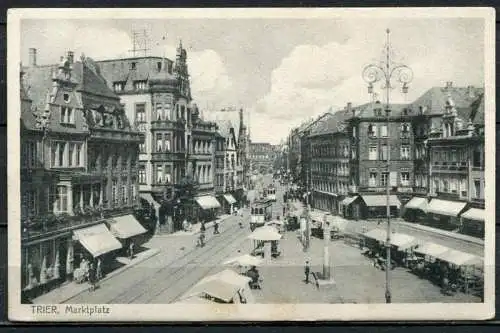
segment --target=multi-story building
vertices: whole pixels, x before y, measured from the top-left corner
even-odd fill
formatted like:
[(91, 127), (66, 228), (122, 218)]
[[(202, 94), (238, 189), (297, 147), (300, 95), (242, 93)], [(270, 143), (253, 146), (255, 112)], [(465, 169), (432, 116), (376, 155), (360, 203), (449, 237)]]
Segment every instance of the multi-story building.
[(458, 108), (451, 95), (446, 100), (440, 123), (436, 126), (431, 126), (428, 141), (430, 161), (429, 168), (429, 193), (430, 201), (426, 208), (428, 217), (427, 222), (431, 225), (449, 229), (458, 229), (476, 236), (484, 237), (484, 196), (485, 180), (484, 176), (485, 164), (484, 119), (484, 96), (480, 94), (466, 107)]
[[(116, 94), (106, 86), (99, 67), (92, 59), (82, 56), (80, 62), (75, 62), (73, 52), (67, 52), (58, 65), (40, 66), (36, 65), (36, 49), (30, 49), (30, 64), (24, 68), (24, 82), (30, 89), (22, 93), (21, 140), (22, 241), (22, 287), (24, 292), (33, 296), (72, 275), (82, 256), (100, 257), (104, 260), (113, 260), (108, 254), (119, 249), (136, 234), (123, 233), (123, 224), (146, 231), (133, 216), (134, 210), (138, 205), (138, 175), (137, 164), (140, 144), (144, 142), (144, 135), (133, 129)], [(100, 241), (87, 242), (89, 236)]]
[(425, 210), (430, 187), (429, 186), (430, 156), (428, 153), (429, 148), (428, 141), (432, 128), (442, 128), (442, 116), (446, 112), (447, 102), (449, 99), (454, 102), (454, 107), (458, 110), (469, 110), (473, 102), (477, 100), (477, 97), (483, 93), (484, 89), (470, 86), (468, 87), (454, 87), (452, 82), (447, 82), (444, 87), (434, 87), (430, 89), (412, 103), (409, 107), (413, 115), (412, 128), (413, 128), (415, 144), (413, 149), (415, 174), (414, 176), (413, 193), (414, 199), (406, 205), (404, 214), (405, 218), (414, 221), (426, 221), (427, 217)]
[(238, 151), (236, 130), (233, 124), (230, 120), (219, 120), (217, 123), (219, 133), (224, 139), (224, 160), (223, 183), (223, 194), (218, 198), (224, 212), (227, 213), (231, 213), (234, 206), (237, 202), (235, 198), (236, 192), (244, 186), (238, 178), (238, 169), (241, 168), (240, 162), (238, 159)]
[(346, 130), (345, 120), (351, 115), (344, 110), (340, 110), (324, 118), (323, 122), (314, 128), (309, 137), (311, 144), (311, 179), (312, 203), (313, 207), (330, 212), (335, 215), (339, 213), (342, 207), (340, 204), (348, 193), (348, 187), (350, 183), (350, 142)]
[(252, 168), (257, 171), (263, 174), (269, 173), (272, 169), (275, 157), (275, 148), (269, 143), (264, 143), (250, 142), (250, 157)]
[(224, 186), (224, 182), (225, 176), (224, 178), (225, 169), (224, 167), (225, 163), (225, 155), (226, 147), (225, 149), (226, 142), (225, 138), (218, 132), (216, 132), (215, 137), (215, 149), (214, 168), (215, 172), (214, 181), (214, 188), (216, 197), (221, 198), (223, 197), (225, 188)]
[(181, 227), (179, 223), (174, 224), (172, 218), (175, 213), (173, 207), (175, 200), (175, 189), (187, 174), (202, 181), (200, 188), (203, 193), (210, 193), (213, 186), (211, 177), (213, 161), (207, 159), (213, 154), (212, 147), (215, 124), (201, 120), (197, 106), (192, 101), (186, 51), (179, 43), (175, 61), (161, 57), (139, 57), (109, 60), (99, 62), (102, 74), (106, 78), (108, 86), (114, 90), (121, 98), (128, 116), (145, 135), (146, 139), (140, 148), (139, 177), (141, 198), (154, 207), (160, 227), (167, 232), (172, 232)]

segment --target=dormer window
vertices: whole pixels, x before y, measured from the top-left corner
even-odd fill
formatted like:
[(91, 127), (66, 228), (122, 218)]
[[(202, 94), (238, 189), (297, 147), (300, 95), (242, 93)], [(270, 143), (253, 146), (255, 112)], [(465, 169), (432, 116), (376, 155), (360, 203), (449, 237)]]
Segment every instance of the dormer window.
[(113, 88), (115, 92), (119, 92), (124, 90), (124, 88), (125, 84), (122, 82), (114, 82), (113, 84)]
[(134, 84), (134, 89), (137, 90), (145, 90), (146, 88), (146, 81), (135, 81)]
[(61, 107), (61, 117), (60, 122), (63, 124), (75, 124), (74, 114), (74, 110), (72, 108), (66, 107)]
[(69, 103), (70, 101), (70, 95), (66, 93), (63, 94), (63, 99), (65, 103)]

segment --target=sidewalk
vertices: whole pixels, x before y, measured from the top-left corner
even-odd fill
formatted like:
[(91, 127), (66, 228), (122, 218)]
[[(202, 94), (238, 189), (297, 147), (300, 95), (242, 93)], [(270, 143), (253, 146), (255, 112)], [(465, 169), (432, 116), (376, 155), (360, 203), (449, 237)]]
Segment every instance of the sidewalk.
[[(50, 291), (47, 293), (40, 296), (33, 300), (33, 304), (61, 304), (78, 294), (83, 292), (89, 289), (90, 283), (86, 282), (79, 284), (75, 282), (68, 282), (55, 289)], [(132, 259), (121, 257), (116, 258), (117, 261), (125, 265), (109, 273), (99, 282), (102, 283), (111, 278), (152, 257), (160, 253), (159, 249), (149, 249), (139, 253)]]
[[(181, 230), (173, 233), (172, 234), (164, 235), (162, 236), (182, 236), (195, 235), (199, 233), (201, 227), (201, 223), (195, 223), (197, 224), (192, 224), (192, 230), (190, 231)], [(216, 219), (219, 223), (221, 225), (225, 220), (234, 215), (226, 214), (222, 215)], [(214, 222), (215, 221), (210, 221), (212, 222), (205, 223), (205, 228), (208, 229), (213, 228)]]

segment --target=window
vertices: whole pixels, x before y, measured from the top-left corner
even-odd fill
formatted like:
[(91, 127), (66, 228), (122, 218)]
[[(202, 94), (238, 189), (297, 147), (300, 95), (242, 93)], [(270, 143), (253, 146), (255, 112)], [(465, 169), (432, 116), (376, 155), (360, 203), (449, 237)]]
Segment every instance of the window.
[(145, 122), (146, 121), (145, 104), (146, 103), (135, 104), (135, 121), (139, 123)]
[(65, 103), (69, 103), (70, 101), (70, 95), (66, 93), (63, 94), (63, 99)]
[(481, 151), (477, 148), (475, 148), (473, 152), (473, 167), (478, 168), (482, 166), (481, 164), (482, 160)]
[(388, 182), (389, 173), (387, 172), (382, 172), (381, 175), (381, 186), (387, 186)]
[(67, 142), (57, 141), (53, 141), (51, 147), (51, 166), (54, 167), (63, 167), (65, 164), (65, 156)]
[(162, 133), (157, 133), (156, 136), (156, 152), (162, 152), (163, 150), (163, 137)]
[(474, 196), (476, 199), (480, 199), (481, 197), (481, 188), (480, 180), (476, 179), (474, 181)]
[(61, 117), (60, 122), (63, 124), (74, 124), (75, 122), (74, 117), (74, 113), (72, 108), (66, 107), (61, 107)]
[(146, 146), (145, 142), (141, 142), (140, 144), (139, 142), (139, 152), (142, 153), (146, 153)]
[(57, 186), (54, 192), (53, 192), (56, 196), (55, 201), (54, 199), (56, 210), (56, 212), (60, 213), (67, 212), (68, 210), (68, 188), (65, 186)]
[(385, 144), (384, 143), (381, 147), (380, 158), (380, 160), (387, 160), (388, 158), (388, 146)]
[(164, 117), (163, 108), (162, 104), (158, 103), (157, 105), (156, 103), (156, 120), (161, 121), (159, 120), (164, 120)]
[(409, 124), (405, 123), (404, 122), (401, 126), (401, 132), (403, 137), (404, 135), (404, 137), (408, 135), (409, 135), (410, 129), (410, 128)]
[(139, 184), (146, 184), (146, 166), (143, 164), (139, 164), (139, 168), (138, 172), (139, 176)]
[(126, 180), (123, 180), (122, 183), (120, 196), (121, 200), (122, 203), (124, 204), (128, 203), (128, 195), (127, 191)]
[(82, 144), (77, 143), (76, 145), (75, 143), (75, 166), (80, 166), (82, 165), (81, 160)]
[(130, 68), (131, 70), (135, 70), (136, 68), (136, 62), (131, 62), (130, 64)]
[(161, 71), (162, 67), (162, 62), (157, 62), (157, 70), (160, 71)]
[(452, 193), (456, 194), (458, 189), (458, 180), (456, 179), (451, 179), (450, 182), (450, 189), (451, 193)]
[(466, 197), (468, 192), (468, 187), (467, 180), (466, 178), (462, 178), (460, 181), (460, 189), (461, 195), (462, 197)]
[(449, 184), (448, 180), (443, 180), (442, 185), (443, 183), (443, 187), (442, 191), (447, 193), (448, 191), (449, 193)]
[(439, 187), (439, 181), (436, 179), (434, 179), (433, 183), (433, 187), (434, 193), (439, 192), (440, 188)]
[(381, 125), (380, 131), (381, 135), (381, 137), (387, 137), (388, 135), (388, 130), (387, 125)]
[(374, 137), (378, 136), (376, 134), (376, 129), (377, 131), (376, 125), (372, 124), (371, 124), (369, 125), (368, 126), (368, 136), (370, 137)]
[(113, 88), (115, 92), (119, 92), (123, 90), (125, 85), (123, 82), (114, 82), (113, 84)]
[(410, 176), (409, 172), (401, 172), (401, 185), (404, 186), (409, 186), (410, 184)]
[(163, 183), (163, 166), (161, 165), (157, 165), (156, 168), (156, 183), (159, 184)]
[(135, 81), (134, 84), (134, 89), (137, 90), (145, 90), (147, 88), (146, 85), (146, 81)]
[(35, 167), (37, 164), (37, 143), (33, 141), (22, 142), (22, 154), (21, 159), (22, 167)]
[[(401, 146), (401, 160), (409, 160), (410, 158), (410, 147), (408, 146)], [(417, 149), (419, 148), (418, 146)]]
[(377, 186), (377, 173), (375, 172), (370, 172), (369, 177), (369, 185), (370, 187), (374, 187)]
[(369, 160), (377, 160), (377, 146), (370, 146), (369, 149)]
[(70, 143), (69, 146), (69, 156), (68, 163), (70, 167), (73, 166), (74, 159), (75, 145), (74, 143)]

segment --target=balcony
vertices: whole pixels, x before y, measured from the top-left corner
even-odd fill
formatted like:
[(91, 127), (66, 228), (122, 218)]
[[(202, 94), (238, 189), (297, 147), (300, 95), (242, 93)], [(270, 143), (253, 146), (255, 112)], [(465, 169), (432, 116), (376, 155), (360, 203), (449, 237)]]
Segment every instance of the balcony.
[(151, 161), (183, 161), (185, 157), (185, 151), (181, 151), (175, 152), (169, 151), (171, 152), (155, 152), (151, 153)]
[(22, 222), (22, 233), (21, 237), (23, 241), (31, 241), (39, 238), (52, 236), (59, 233), (71, 232), (72, 230), (105, 222), (106, 220), (114, 217), (133, 213), (135, 205), (129, 205), (123, 207), (110, 209), (106, 208), (102, 209), (97, 208), (89, 209), (89, 211), (80, 215), (71, 216), (67, 214), (55, 215), (50, 213), (45, 215), (32, 217)]
[(184, 130), (184, 124), (176, 121), (166, 120), (157, 120), (151, 122), (151, 130)]
[(452, 200), (459, 200), (460, 198), (460, 196), (458, 192), (457, 191), (453, 192), (450, 192), (436, 191), (437, 196), (442, 199), (447, 200), (445, 199)]
[(466, 162), (443, 162), (441, 163), (437, 162), (433, 162), (435, 163), (431, 165), (432, 171), (441, 172), (450, 172), (463, 173), (468, 171), (467, 164)]
[(412, 193), (413, 191), (413, 187), (412, 187), (408, 185), (406, 185), (402, 186), (404, 185), (397, 187), (397, 192), (400, 193)]
[(212, 154), (210, 153), (191, 153), (188, 158), (190, 159), (188, 160), (211, 160), (212, 158)]
[(413, 189), (413, 193), (417, 194), (426, 195), (427, 195), (428, 191), (428, 189), (427, 187), (419, 186), (414, 186)]
[(484, 199), (478, 198), (472, 198), (471, 201), (471, 203), (478, 207), (483, 208), (484, 210), (485, 204), (485, 199), (483, 198)]

